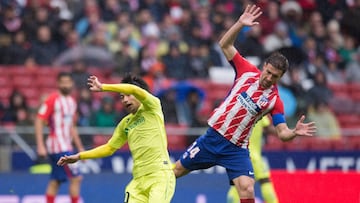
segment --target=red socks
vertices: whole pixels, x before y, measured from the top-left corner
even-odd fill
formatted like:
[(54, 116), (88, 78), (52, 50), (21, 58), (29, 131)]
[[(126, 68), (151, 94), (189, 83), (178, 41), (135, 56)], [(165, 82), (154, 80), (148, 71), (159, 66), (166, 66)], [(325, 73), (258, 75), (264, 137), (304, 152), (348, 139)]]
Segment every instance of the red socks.
[(253, 199), (240, 199), (240, 203), (255, 203), (255, 200)]
[[(46, 193), (46, 202), (49, 203), (54, 203), (55, 201), (55, 196), (47, 195)], [(78, 203), (79, 201), (79, 196), (73, 196), (75, 197), (70, 197), (71, 199), (71, 203)]]
[(72, 196), (71, 199), (71, 203), (78, 203), (79, 201), (79, 196)]
[(54, 203), (55, 201), (55, 196), (50, 195), (46, 194), (46, 202), (49, 203)]

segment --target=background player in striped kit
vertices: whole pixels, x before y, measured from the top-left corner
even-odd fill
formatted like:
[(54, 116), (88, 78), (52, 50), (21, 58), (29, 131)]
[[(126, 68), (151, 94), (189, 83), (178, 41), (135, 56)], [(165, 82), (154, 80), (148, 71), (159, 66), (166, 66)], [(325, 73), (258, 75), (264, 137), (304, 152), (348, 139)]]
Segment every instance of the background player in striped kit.
[(269, 113), (272, 117), (273, 123), (280, 138), (285, 141), (290, 140), (298, 136), (312, 136), (316, 131), (315, 123), (303, 123), (305, 116), (302, 116), (293, 129), (289, 129), (285, 120), (283, 104), (279, 96), (276, 84), (287, 70), (289, 65), (287, 59), (282, 55), (278, 53), (273, 54), (266, 59), (262, 71), (253, 65), (240, 55), (234, 46), (234, 43), (239, 33), (244, 26), (252, 26), (259, 23), (255, 21), (262, 13), (258, 7), (248, 5), (244, 12), (231, 28), (224, 34), (219, 43), (224, 54), (233, 67), (236, 73), (234, 84), (228, 95), (219, 107), (215, 109), (208, 121), (209, 128), (205, 134), (197, 139), (187, 150), (180, 159), (176, 162), (174, 170), (176, 177), (180, 177), (188, 173), (193, 170), (204, 169), (215, 165), (219, 165), (226, 168), (229, 180), (233, 181), (241, 199), (240, 203), (254, 203), (254, 174), (248, 151), (249, 139), (254, 124), (265, 115)]
[[(78, 134), (75, 121), (77, 105), (74, 99), (70, 94), (73, 86), (73, 81), (70, 73), (62, 72), (57, 75), (58, 91), (50, 94), (40, 108), (35, 123), (35, 132), (38, 156), (43, 157), (48, 156), (52, 169), (49, 183), (48, 184), (46, 192), (46, 197), (47, 203), (53, 203), (61, 183), (70, 180), (69, 189), (70, 198), (72, 203), (76, 203), (79, 201), (80, 187), (82, 177), (80, 176), (77, 165), (60, 167), (56, 165), (57, 161), (60, 157), (73, 151), (72, 143), (73, 141), (79, 151), (83, 151), (84, 149)], [(44, 142), (43, 129), (44, 125), (48, 125), (50, 132), (46, 139), (46, 145)]]

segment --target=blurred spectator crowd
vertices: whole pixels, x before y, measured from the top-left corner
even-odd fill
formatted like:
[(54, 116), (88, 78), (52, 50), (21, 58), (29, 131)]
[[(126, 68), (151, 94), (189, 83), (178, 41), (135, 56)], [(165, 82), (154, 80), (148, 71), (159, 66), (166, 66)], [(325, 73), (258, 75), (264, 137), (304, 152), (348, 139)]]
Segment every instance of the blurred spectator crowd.
[[(91, 94), (86, 88), (86, 78), (91, 74), (97, 75), (105, 82), (118, 82), (123, 74), (130, 72), (141, 74), (149, 84), (152, 92), (161, 98), (167, 123), (195, 127), (206, 126), (206, 120), (214, 106), (224, 98), (230, 86), (212, 84), (209, 72), (212, 67), (227, 69), (229, 64), (224, 57), (217, 43), (219, 38), (237, 19), (246, 5), (255, 3), (262, 8), (263, 14), (259, 20), (260, 24), (251, 28), (245, 28), (238, 37), (236, 45), (241, 54), (260, 68), (263, 61), (271, 52), (278, 51), (287, 56), (291, 66), (280, 84), (283, 89), (282, 94), (286, 97), (285, 106), (293, 107), (286, 113), (290, 123), (297, 119), (300, 114), (307, 114), (309, 119), (318, 123), (319, 135), (334, 138), (340, 137), (342, 127), (359, 127), (360, 102), (360, 25), (357, 21), (360, 17), (360, 0), (260, 0), (256, 1), (244, 0), (0, 0), (0, 61), (1, 67), (0, 86), (1, 102), (1, 121), (17, 123), (19, 125), (31, 125), (41, 98), (48, 90), (56, 90), (55, 73), (62, 69), (72, 71), (76, 84), (76, 94), (79, 114), (78, 125), (83, 126), (114, 126), (125, 113), (116, 100), (118, 96)], [(26, 83), (25, 76), (32, 77), (28, 85), (15, 85), (5, 90), (5, 86), (19, 76), (24, 76), (19, 83)], [(28, 90), (34, 81), (48, 81), (35, 87), (36, 92), (32, 94)], [(345, 117), (343, 124), (340, 117)]]

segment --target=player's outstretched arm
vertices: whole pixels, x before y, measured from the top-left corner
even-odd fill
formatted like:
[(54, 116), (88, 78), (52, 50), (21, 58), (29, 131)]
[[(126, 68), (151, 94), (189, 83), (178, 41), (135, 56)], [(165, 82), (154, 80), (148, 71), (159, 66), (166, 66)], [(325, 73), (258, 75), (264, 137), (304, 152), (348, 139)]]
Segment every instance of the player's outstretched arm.
[(89, 159), (93, 159), (100, 158), (112, 155), (116, 150), (117, 149), (112, 147), (107, 143), (91, 150), (84, 151), (73, 155), (67, 156), (66, 155), (62, 157), (58, 160), (57, 165), (62, 166), (66, 164), (69, 164), (77, 162), (79, 160)]
[(298, 120), (296, 125), (294, 129), (289, 129), (286, 123), (281, 123), (276, 126), (276, 130), (279, 138), (284, 141), (286, 141), (291, 140), (297, 136), (311, 136), (315, 135), (316, 131), (316, 127), (314, 122), (304, 123), (305, 117), (303, 114), (299, 120)]
[(145, 100), (148, 94), (149, 93), (145, 90), (135, 85), (129, 84), (124, 84), (126, 83), (120, 84), (102, 84), (98, 79), (96, 76), (90, 76), (88, 80), (88, 85), (90, 86), (90, 90), (93, 91), (108, 91), (126, 94), (129, 95), (133, 95), (140, 101), (141, 101)]
[(66, 156), (68, 155), (66, 155), (62, 157), (58, 160), (57, 165), (62, 166), (68, 164), (74, 163), (78, 161), (79, 159), (80, 161), (80, 157), (78, 153), (77, 154)]
[(255, 21), (262, 13), (259, 7), (258, 7), (254, 5), (248, 5), (243, 13), (239, 18), (235, 24), (225, 33), (221, 39), (220, 38), (219, 44), (222, 49), (223, 52), (227, 59), (227, 60), (231, 60), (234, 56), (236, 53), (236, 49), (234, 46), (235, 41), (238, 35), (238, 34), (244, 26), (251, 26), (259, 24), (259, 22)]

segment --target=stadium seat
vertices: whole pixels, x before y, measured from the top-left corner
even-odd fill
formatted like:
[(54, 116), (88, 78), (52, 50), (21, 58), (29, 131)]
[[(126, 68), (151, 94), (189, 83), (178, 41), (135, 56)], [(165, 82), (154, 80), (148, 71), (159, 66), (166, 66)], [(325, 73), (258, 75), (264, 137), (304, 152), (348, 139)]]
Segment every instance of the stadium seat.
[(360, 133), (359, 131), (359, 135), (347, 136), (343, 136), (346, 138), (347, 142), (346, 141), (347, 150), (352, 151), (359, 151), (360, 149)]
[(359, 115), (357, 115), (353, 113), (342, 113), (344, 114), (339, 114), (338, 113), (337, 118), (341, 127), (358, 126), (360, 126)]
[(330, 107), (337, 115), (345, 113), (353, 113), (353, 111), (354, 103), (349, 95), (345, 95), (347, 96), (335, 97), (333, 97), (330, 101), (329, 106), (330, 104)]
[(15, 76), (26, 75), (24, 76), (29, 75), (33, 75), (33, 73), (37, 70), (35, 69), (28, 69), (23, 66), (8, 66), (7, 69), (7, 71), (10, 75)]
[(2, 86), (0, 89), (0, 99), (3, 100), (1, 101), (6, 100), (7, 103), (9, 99), (9, 98), (13, 91), (13, 88), (12, 87)]
[(268, 135), (266, 138), (266, 142), (264, 146), (263, 147), (264, 150), (267, 151), (273, 151), (282, 150), (286, 147), (284, 147), (284, 142), (279, 139), (276, 135)]
[(353, 93), (358, 93), (360, 90), (360, 82), (356, 83), (354, 83), (348, 84), (348, 89), (351, 95)]
[(315, 151), (328, 151), (332, 149), (332, 140), (324, 138), (314, 137), (312, 137), (311, 140), (309, 147), (310, 147), (310, 150)]
[(343, 93), (348, 94), (348, 86), (347, 84), (337, 83), (329, 83), (328, 86), (333, 92), (334, 94)]
[(38, 99), (40, 94), (39, 90), (37, 89), (39, 88), (35, 88), (21, 87), (23, 88), (18, 88), (17, 90), (24, 95), (27, 100), (30, 99)]
[(58, 90), (56, 89), (58, 88), (50, 87), (42, 87), (44, 88), (39, 88), (39, 95), (44, 95), (52, 93)]
[(167, 137), (168, 141), (168, 149), (171, 150), (183, 150), (186, 148), (187, 142), (187, 137), (186, 135), (188, 127), (183, 125), (173, 124), (166, 124)]
[(360, 102), (360, 90), (356, 91), (358, 92), (352, 92), (350, 95), (353, 101), (358, 102)]
[(101, 135), (94, 135), (93, 138), (93, 143), (94, 147), (97, 147), (101, 145), (106, 144), (110, 137), (109, 136)]
[(313, 138), (302, 137), (298, 137), (293, 140), (286, 142), (284, 142), (284, 149), (291, 151), (298, 151), (309, 150), (311, 145), (312, 139)]
[(341, 139), (331, 140), (332, 148), (334, 151), (342, 151), (347, 149), (347, 141), (346, 137), (348, 136), (342, 136), (344, 137), (339, 138)]
[(37, 87), (42, 88), (55, 88), (57, 87), (56, 76), (48, 75), (39, 75), (36, 77), (36, 81), (33, 82), (35, 82)]
[(205, 90), (208, 88), (209, 84), (207, 80), (201, 79), (193, 79), (189, 81), (190, 83), (199, 88)]
[(8, 86), (12, 85), (10, 84), (11, 82), (11, 80), (9, 76), (5, 74), (3, 75), (1, 72), (0, 79), (0, 87)]
[(29, 98), (28, 100), (27, 98), (27, 103), (30, 108), (34, 108), (37, 109), (40, 105), (40, 99), (38, 98)]
[(12, 78), (12, 85), (17, 88), (26, 87), (35, 87), (36, 81), (36, 79), (31, 75), (14, 75)]

